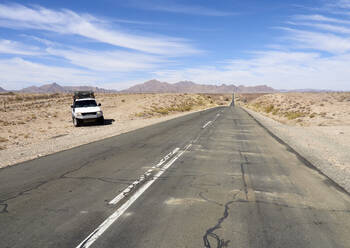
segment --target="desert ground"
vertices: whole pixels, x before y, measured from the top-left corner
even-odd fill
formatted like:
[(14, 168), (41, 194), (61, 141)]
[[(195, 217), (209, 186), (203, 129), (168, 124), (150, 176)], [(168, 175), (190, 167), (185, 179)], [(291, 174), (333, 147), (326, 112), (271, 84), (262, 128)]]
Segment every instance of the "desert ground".
[[(0, 154), (3, 159), (0, 163), (0, 167), (2, 167), (35, 157), (35, 153), (40, 153), (40, 156), (75, 146), (118, 134), (184, 114), (221, 105), (228, 105), (231, 101), (231, 95), (213, 94), (96, 94), (96, 101), (100, 103), (106, 120), (105, 125), (88, 125), (77, 128), (73, 126), (71, 116), (72, 94), (14, 94), (8, 93), (0, 95)], [(60, 142), (65, 144), (57, 147)]]
[(240, 104), (282, 123), (290, 125), (307, 126), (331, 126), (350, 125), (350, 92), (344, 93), (287, 93), (265, 94), (242, 94), (238, 95), (237, 100)]

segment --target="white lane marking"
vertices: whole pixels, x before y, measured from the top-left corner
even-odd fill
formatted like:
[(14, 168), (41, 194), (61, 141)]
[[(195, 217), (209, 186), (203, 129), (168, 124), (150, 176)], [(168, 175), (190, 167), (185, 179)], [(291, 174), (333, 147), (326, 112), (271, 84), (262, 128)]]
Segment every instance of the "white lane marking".
[(213, 123), (217, 120), (220, 115), (220, 113), (217, 113), (215, 117), (212, 121), (208, 121), (205, 125), (202, 126), (202, 129), (204, 129), (209, 125)]
[(75, 248), (87, 248), (91, 246), (113, 223), (136, 201), (162, 174), (180, 157), (193, 145), (189, 144), (180, 152), (161, 168), (159, 172), (149, 181), (136, 191), (134, 195), (131, 196), (129, 200), (128, 200), (110, 216), (85, 239)]
[(165, 157), (162, 158), (158, 164), (154, 166), (136, 180), (126, 188), (119, 194), (108, 203), (108, 204), (113, 205), (117, 204), (120, 201), (126, 197), (135, 186), (142, 182), (150, 175), (153, 170), (153, 169), (158, 168), (163, 164), (170, 158), (179, 151), (180, 148), (175, 148), (172, 152), (168, 153)]
[(209, 121), (204, 125), (203, 125), (202, 129), (205, 129), (208, 125), (212, 123), (214, 121)]

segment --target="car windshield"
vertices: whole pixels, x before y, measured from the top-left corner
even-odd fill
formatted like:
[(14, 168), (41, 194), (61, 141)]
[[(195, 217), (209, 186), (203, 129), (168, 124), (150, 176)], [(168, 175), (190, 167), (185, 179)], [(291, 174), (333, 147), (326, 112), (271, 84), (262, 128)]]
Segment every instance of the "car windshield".
[(82, 101), (77, 101), (75, 102), (75, 106), (76, 108), (83, 107), (96, 107), (97, 105), (95, 100), (80, 100)]

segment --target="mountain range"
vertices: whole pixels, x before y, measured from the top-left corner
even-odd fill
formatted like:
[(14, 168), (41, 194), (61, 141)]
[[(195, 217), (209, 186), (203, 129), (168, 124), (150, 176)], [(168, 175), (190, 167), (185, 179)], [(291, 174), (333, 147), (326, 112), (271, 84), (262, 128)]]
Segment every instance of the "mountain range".
[[(172, 84), (165, 82), (161, 82), (157, 80), (153, 79), (143, 83), (135, 85), (127, 89), (119, 91), (100, 88), (96, 87), (88, 86), (62, 86), (56, 83), (41, 85), (43, 86), (33, 86), (27, 87), (15, 92), (30, 93), (71, 93), (75, 91), (86, 91), (91, 90), (98, 93), (168, 93), (230, 93), (234, 92), (249, 93), (269, 93), (276, 92), (276, 90), (272, 88), (265, 85), (253, 86), (239, 86), (222, 84), (220, 85), (210, 85), (198, 84), (191, 81), (182, 81)], [(6, 92), (7, 90), (0, 88), (0, 92)]]
[(191, 81), (182, 81), (172, 84), (165, 82), (161, 82), (157, 80), (153, 79), (144, 83), (133, 86), (125, 90), (120, 91), (122, 92), (129, 93), (230, 93), (234, 92), (247, 93), (268, 93), (277, 92), (272, 88), (266, 85), (252, 86), (239, 86), (222, 84), (220, 85), (210, 85), (198, 84)]
[(75, 91), (93, 91), (99, 93), (106, 93), (117, 92), (115, 91), (96, 87), (88, 86), (62, 86), (56, 83), (51, 83), (53, 84), (47, 84), (40, 86), (32, 86), (24, 88), (14, 92), (29, 93), (71, 93)]
[[(245, 86), (241, 85), (237, 86), (232, 84), (228, 85), (224, 84), (216, 85), (198, 84), (191, 81), (182, 81), (172, 84), (165, 82), (161, 82), (154, 79), (143, 83), (135, 85), (129, 88), (120, 91), (88, 86), (62, 86), (56, 83), (41, 85), (43, 86), (30, 86), (14, 92), (31, 93), (71, 93), (75, 91), (93, 91), (99, 93), (170, 93), (230, 93), (234, 92), (239, 93), (262, 93), (285, 92), (327, 92), (331, 90), (307, 89), (286, 90), (280, 89), (277, 90), (265, 85), (251, 86)], [(9, 92), (9, 91), (1, 87), (0, 88), (0, 93)]]

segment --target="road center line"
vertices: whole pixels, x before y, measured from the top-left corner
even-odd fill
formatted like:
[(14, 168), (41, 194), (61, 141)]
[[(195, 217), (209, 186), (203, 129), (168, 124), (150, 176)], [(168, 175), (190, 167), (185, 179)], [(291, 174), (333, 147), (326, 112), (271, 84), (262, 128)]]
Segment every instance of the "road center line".
[[(209, 125), (213, 123), (217, 120), (220, 115), (220, 113), (217, 113), (215, 117), (212, 121), (208, 121), (205, 125), (202, 126), (202, 129), (204, 129)], [(221, 110), (220, 112), (222, 112)]]
[(75, 248), (87, 248), (91, 246), (113, 223), (136, 201), (162, 174), (180, 157), (193, 145), (189, 144), (181, 151), (174, 156), (170, 161), (166, 163), (154, 177), (142, 186), (131, 196), (129, 200), (128, 200), (110, 216), (86, 238)]
[(204, 125), (203, 125), (202, 129), (205, 129), (208, 125), (212, 123), (214, 121), (209, 121)]
[(179, 148), (175, 148), (172, 152), (168, 153), (165, 157), (162, 158), (158, 164), (152, 167), (153, 168), (148, 170), (136, 180), (127, 187), (119, 194), (108, 203), (108, 204), (113, 205), (117, 204), (119, 202), (123, 199), (128, 195), (129, 195), (132, 190), (139, 184), (144, 181), (147, 177), (151, 175), (151, 173), (154, 169), (158, 168), (164, 164), (167, 161), (175, 154), (181, 149)]

